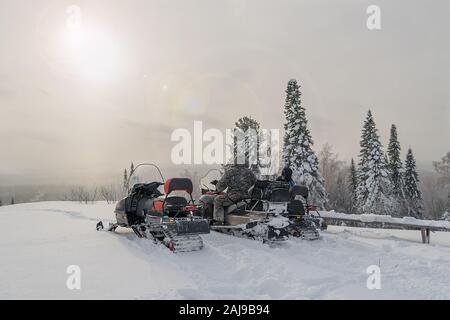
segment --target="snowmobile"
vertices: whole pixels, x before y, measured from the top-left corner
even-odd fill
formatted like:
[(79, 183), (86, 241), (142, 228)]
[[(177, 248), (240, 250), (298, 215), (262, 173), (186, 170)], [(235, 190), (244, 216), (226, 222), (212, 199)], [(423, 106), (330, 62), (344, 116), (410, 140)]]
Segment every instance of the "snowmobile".
[[(226, 222), (222, 225), (215, 224), (213, 217), (214, 203), (215, 197), (224, 193), (206, 188), (202, 188), (202, 195), (197, 202), (202, 207), (202, 216), (211, 222), (211, 230), (222, 233), (245, 238), (262, 241), (263, 243), (276, 244), (288, 240), (289, 236), (288, 230), (289, 220), (275, 212), (264, 212), (250, 211), (250, 198), (239, 201), (225, 209)], [(214, 181), (210, 183), (214, 185), (218, 182)]]
[[(314, 240), (319, 239), (320, 235), (318, 230), (325, 230), (326, 226), (318, 211), (316, 206), (308, 204), (309, 192), (308, 187), (302, 186), (295, 186), (291, 187), (286, 181), (277, 181), (261, 180), (257, 181), (251, 192), (251, 211), (276, 212), (281, 215), (288, 218), (290, 222), (288, 229), (291, 236), (300, 238), (306, 240)], [(316, 212), (317, 216), (313, 215), (312, 211)]]
[[(209, 222), (200, 216), (200, 210), (199, 206), (195, 205), (192, 195), (193, 189), (193, 185), (191, 180), (184, 178), (169, 179), (165, 182), (136, 183), (129, 192), (128, 196), (116, 204), (115, 213), (117, 222), (109, 225), (108, 231), (114, 232), (119, 227), (131, 228), (139, 238), (151, 239), (156, 243), (161, 243), (169, 248), (172, 252), (185, 252), (201, 250), (203, 246), (202, 234), (210, 234)], [(189, 200), (185, 197), (180, 195), (173, 195), (174, 192), (179, 192), (187, 193)], [(105, 225), (100, 221), (97, 225), (97, 230), (103, 230)], [(135, 171), (130, 174), (130, 178), (140, 166), (153, 164), (143, 164), (136, 167)], [(164, 185), (164, 194), (158, 189)], [(163, 181), (165, 181), (159, 169), (158, 170)]]
[[(212, 230), (233, 235), (257, 239), (270, 242), (287, 240), (289, 236), (298, 237), (307, 240), (314, 240), (319, 239), (320, 235), (318, 230), (322, 222), (322, 218), (316, 218), (309, 213), (309, 209), (314, 208), (308, 205), (307, 201), (309, 192), (306, 187), (297, 186), (290, 188), (287, 183), (279, 181), (269, 181), (263, 180), (257, 182), (249, 191), (249, 197), (227, 208), (226, 213), (227, 220), (225, 226), (211, 226)], [(202, 189), (202, 196), (199, 200), (199, 204), (202, 206), (204, 218), (212, 219), (214, 207), (214, 199), (219, 193), (206, 187)], [(214, 185), (218, 182), (214, 181), (210, 183)]]

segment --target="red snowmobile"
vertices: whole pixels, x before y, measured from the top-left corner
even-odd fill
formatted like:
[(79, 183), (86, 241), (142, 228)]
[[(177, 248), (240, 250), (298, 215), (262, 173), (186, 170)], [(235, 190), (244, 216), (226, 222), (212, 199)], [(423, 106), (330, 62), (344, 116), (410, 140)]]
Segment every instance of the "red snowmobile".
[[(115, 211), (117, 222), (109, 226), (108, 231), (114, 232), (118, 227), (131, 228), (139, 238), (146, 238), (163, 244), (174, 252), (184, 252), (200, 250), (203, 248), (203, 241), (200, 235), (210, 233), (209, 221), (202, 218), (199, 206), (195, 205), (192, 195), (193, 185), (191, 180), (183, 178), (173, 178), (165, 182), (136, 183), (129, 192), (126, 198), (118, 202)], [(165, 181), (159, 169), (151, 164), (140, 164), (130, 175), (130, 179), (139, 167), (146, 166), (153, 166), (157, 168), (163, 181)], [(103, 222), (99, 222), (96, 230), (103, 230)], [(174, 194), (174, 193), (183, 193), (189, 197)], [(159, 189), (164, 185), (164, 195)]]

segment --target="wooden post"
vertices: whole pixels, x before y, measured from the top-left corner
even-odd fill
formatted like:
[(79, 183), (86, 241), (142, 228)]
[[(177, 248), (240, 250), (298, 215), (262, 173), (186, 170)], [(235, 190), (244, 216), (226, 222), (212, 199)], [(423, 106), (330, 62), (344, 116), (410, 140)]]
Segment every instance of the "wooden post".
[(425, 244), (430, 244), (430, 229), (428, 228), (421, 228), (422, 242)]

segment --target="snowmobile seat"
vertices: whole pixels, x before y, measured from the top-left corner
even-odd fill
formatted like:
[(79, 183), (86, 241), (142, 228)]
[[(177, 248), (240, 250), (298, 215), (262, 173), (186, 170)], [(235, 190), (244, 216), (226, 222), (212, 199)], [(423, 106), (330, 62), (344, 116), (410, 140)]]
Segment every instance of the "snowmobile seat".
[(178, 208), (182, 208), (188, 205), (188, 201), (185, 197), (179, 196), (170, 196), (172, 197), (168, 197), (165, 202), (165, 209), (170, 208), (168, 207)]
[(270, 197), (270, 201), (273, 202), (287, 202), (291, 199), (291, 195), (288, 189), (285, 189), (280, 188), (272, 190)]
[(297, 196), (301, 196), (306, 200), (307, 200), (309, 195), (309, 191), (307, 187), (303, 186), (293, 186), (290, 190), (291, 199), (295, 200)]
[[(305, 215), (306, 213), (307, 202), (309, 194), (309, 191), (307, 187), (303, 186), (293, 186), (290, 190), (290, 194), (291, 200), (288, 205), (288, 213), (292, 215)], [(304, 199), (298, 199), (298, 196), (300, 196)]]
[(256, 188), (263, 189), (267, 189), (272, 182), (267, 180), (258, 180), (257, 182), (256, 180), (255, 186)]
[(176, 191), (184, 191), (191, 195), (193, 191), (193, 184), (191, 180), (186, 178), (172, 178), (174, 179), (169, 179), (165, 184), (164, 188), (164, 192), (168, 195), (173, 192)]
[(305, 207), (304, 203), (300, 200), (292, 200), (288, 203), (287, 210), (290, 215), (304, 215), (306, 214)]
[[(166, 194), (162, 207), (163, 207), (161, 211), (168, 215), (170, 217), (179, 217), (186, 216), (187, 214), (185, 207), (190, 203), (194, 204), (194, 200), (192, 196), (193, 188), (193, 184), (191, 180), (186, 178), (172, 178), (167, 181), (164, 185), (164, 191)], [(170, 196), (171, 193), (177, 191), (182, 191), (188, 193), (190, 200), (189, 202), (185, 197), (177, 196)]]
[(171, 196), (164, 199), (156, 199), (153, 203), (152, 211), (159, 214), (160, 216), (164, 210), (164, 214), (166, 214), (170, 217), (172, 217), (183, 211), (186, 206), (188, 205), (188, 201), (185, 197), (179, 196)]
[(166, 199), (164, 205), (164, 214), (168, 215), (170, 217), (182, 217), (186, 215), (185, 209), (188, 204), (188, 200), (186, 198), (179, 196), (172, 196), (167, 198)]

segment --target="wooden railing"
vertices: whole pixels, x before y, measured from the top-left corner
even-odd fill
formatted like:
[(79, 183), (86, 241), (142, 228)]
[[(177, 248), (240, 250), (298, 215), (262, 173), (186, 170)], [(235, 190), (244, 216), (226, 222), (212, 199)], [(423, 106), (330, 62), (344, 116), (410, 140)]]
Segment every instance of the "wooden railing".
[(430, 244), (430, 236), (431, 232), (441, 231), (444, 232), (450, 232), (450, 221), (423, 220), (411, 218), (394, 218), (390, 216), (376, 215), (355, 215), (353, 214), (349, 215), (332, 212), (320, 212), (320, 215), (328, 225), (340, 225), (345, 222), (349, 226), (367, 228), (389, 229), (412, 230), (420, 230), (423, 244)]

